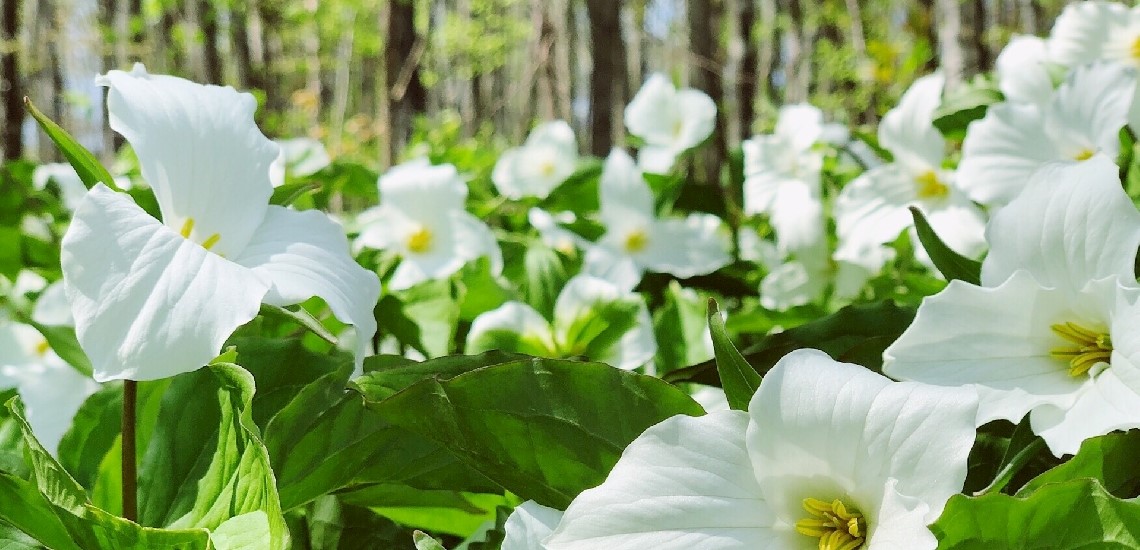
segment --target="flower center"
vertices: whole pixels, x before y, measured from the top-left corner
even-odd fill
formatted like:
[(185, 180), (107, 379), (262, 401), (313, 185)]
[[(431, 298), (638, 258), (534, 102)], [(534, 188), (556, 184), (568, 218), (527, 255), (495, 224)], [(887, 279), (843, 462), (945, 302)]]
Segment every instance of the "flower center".
[(867, 532), (867, 523), (863, 515), (853, 508), (849, 509), (839, 498), (829, 503), (824, 501), (812, 498), (804, 498), (803, 507), (810, 516), (796, 522), (795, 528), (800, 534), (819, 539), (819, 550), (856, 550), (865, 544)]
[(627, 252), (634, 253), (644, 250), (648, 244), (649, 239), (645, 230), (641, 229), (637, 229), (629, 233), (626, 237), (624, 245)]
[(1088, 159), (1092, 157), (1096, 152), (1088, 148), (1084, 148), (1074, 155), (1074, 160), (1079, 161), (1083, 161)]
[(1133, 40), (1129, 52), (1133, 60), (1140, 60), (1140, 35)]
[(915, 182), (917, 186), (917, 196), (922, 199), (945, 198), (949, 193), (949, 189), (945, 184), (940, 181), (936, 172), (932, 170), (928, 170), (915, 177)]
[(553, 161), (549, 160), (545, 160), (539, 164), (539, 172), (542, 177), (549, 178), (553, 176), (555, 172), (556, 167)]
[(35, 346), (34, 351), (37, 356), (43, 357), (47, 352), (50, 348), (50, 345), (46, 339), (41, 341)]
[(684, 128), (684, 119), (677, 119), (672, 126), (672, 133), (675, 138), (680, 138), (683, 132)]
[[(180, 230), (180, 235), (184, 238), (189, 240), (195, 226), (195, 222), (193, 218), (187, 218), (184, 222)], [(220, 234), (214, 233), (201, 243), (201, 246), (207, 250), (210, 250), (220, 239)]]
[(431, 231), (425, 227), (421, 227), (407, 237), (407, 246), (410, 251), (414, 253), (425, 253), (432, 247), (433, 236)]
[(1086, 373), (1094, 366), (1100, 363), (1110, 363), (1111, 355), (1113, 350), (1110, 335), (1105, 332), (1098, 332), (1071, 322), (1060, 324), (1054, 324), (1050, 327), (1056, 334), (1073, 345), (1055, 347), (1049, 352), (1052, 357), (1069, 362), (1069, 374), (1075, 378)]

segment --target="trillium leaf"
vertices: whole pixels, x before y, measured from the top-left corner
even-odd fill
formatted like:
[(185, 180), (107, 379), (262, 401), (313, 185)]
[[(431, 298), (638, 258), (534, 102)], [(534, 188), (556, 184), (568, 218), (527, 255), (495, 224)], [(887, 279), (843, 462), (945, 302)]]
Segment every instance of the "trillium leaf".
[(417, 550), (446, 550), (446, 548), (439, 542), (422, 531), (416, 531), (413, 536), (413, 541)]
[(477, 355), (459, 355), (443, 357), (422, 362), (407, 360), (396, 362), (392, 356), (370, 356), (365, 362), (365, 375), (352, 381), (352, 387), (364, 395), (369, 402), (379, 402), (419, 382), (434, 378), (449, 379), (472, 370), (528, 360), (527, 356), (519, 354), (499, 351), (490, 351)]
[(80, 346), (77, 340), (74, 327), (59, 325), (46, 325), (35, 321), (29, 317), (22, 320), (37, 330), (49, 344), (53, 351), (78, 371), (86, 376), (91, 376), (93, 368), (89, 359)]
[(748, 410), (748, 405), (760, 384), (761, 379), (760, 375), (739, 352), (729, 337), (715, 300), (709, 298), (707, 318), (712, 337), (716, 365), (718, 374), (730, 406), (733, 410)]
[(526, 278), (525, 283), (522, 287), (522, 295), (525, 302), (548, 319), (552, 317), (555, 303), (560, 291), (568, 279), (565, 266), (557, 253), (548, 246), (539, 240), (535, 240), (526, 250), (524, 258)]
[(13, 420), (20, 426), (29, 464), (36, 473), (31, 480), (25, 480), (9, 472), (0, 472), (0, 520), (51, 548), (59, 550), (129, 548), (196, 550), (209, 548), (207, 529), (159, 529), (144, 527), (108, 513), (92, 505), (81, 487), (43, 448), (35, 439), (23, 416), (23, 408), (18, 399), (8, 401), (6, 409), (0, 412), (0, 420)]
[(1050, 483), (1062, 482), (1080, 478), (1092, 478), (1097, 480), (1107, 492), (1118, 495), (1134, 495), (1140, 487), (1140, 475), (1135, 466), (1135, 458), (1140, 455), (1140, 431), (1133, 430), (1125, 433), (1116, 432), (1088, 439), (1083, 442), (1078, 453), (1069, 460), (1035, 477), (1017, 492), (1016, 496), (1025, 498)]
[(996, 83), (983, 77), (977, 77), (965, 86), (960, 87), (957, 91), (949, 92), (933, 115), (933, 123), (944, 136), (951, 137), (959, 137), (964, 136), (970, 122), (984, 117), (989, 105), (1003, 101), (1003, 96)]
[(81, 485), (89, 490), (93, 488), (100, 471), (100, 464), (119, 438), (121, 430), (122, 392), (122, 384), (115, 383), (106, 385), (90, 397), (81, 405), (74, 418), (71, 427), (64, 436), (59, 445), (59, 461), (75, 478)]
[(320, 321), (311, 315), (308, 311), (303, 308), (293, 310), (278, 306), (262, 303), (260, 313), (264, 315), (273, 315), (286, 319), (304, 327), (317, 336), (326, 341), (335, 345), (337, 341), (336, 337), (329, 332)]
[(478, 369), (444, 380), (429, 377), (390, 397), (381, 392), (379, 402), (363, 387), (369, 406), (388, 421), (439, 442), (465, 462), (516, 495), (551, 507), (564, 508), (579, 492), (602, 482), (624, 447), (648, 427), (676, 414), (701, 415), (703, 409), (684, 392), (655, 378), (624, 371), (603, 364), (529, 358)]
[(919, 240), (934, 264), (947, 280), (959, 280), (976, 285), (980, 285), (981, 262), (962, 256), (945, 244), (930, 225), (922, 211), (912, 205), (909, 209), (913, 217)]
[(1140, 503), (1135, 499), (1119, 499), (1110, 495), (1098, 481), (1091, 479), (1076, 479), (1069, 481), (1044, 485), (1027, 498), (1018, 498), (1000, 494), (991, 494), (976, 498), (957, 495), (950, 498), (942, 515), (930, 528), (939, 539), (939, 549), (948, 550), (1019, 548), (1047, 548), (1054, 550), (1093, 548), (1140, 548)]
[(709, 359), (711, 352), (706, 339), (708, 332), (706, 305), (695, 293), (687, 294), (676, 281), (670, 281), (665, 293), (665, 303), (654, 312), (654, 330), (658, 346), (655, 362), (659, 374), (698, 363)]
[(291, 205), (303, 196), (321, 189), (321, 184), (310, 181), (304, 181), (302, 182), (288, 183), (275, 188), (269, 200), (270, 204), (280, 206), (286, 207)]
[(47, 135), (51, 138), (65, 158), (67, 159), (88, 189), (101, 182), (114, 191), (120, 191), (109, 172), (102, 166), (94, 155), (80, 144), (61, 127), (45, 115), (29, 100), (25, 97), (25, 107)]

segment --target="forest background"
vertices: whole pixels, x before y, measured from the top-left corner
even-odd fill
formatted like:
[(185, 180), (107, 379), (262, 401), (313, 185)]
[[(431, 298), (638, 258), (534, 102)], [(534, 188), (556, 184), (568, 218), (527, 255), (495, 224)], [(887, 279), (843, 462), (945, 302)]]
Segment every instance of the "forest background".
[(536, 121), (564, 118), (575, 128), (581, 149), (602, 157), (625, 140), (621, 112), (649, 73), (664, 72), (680, 84), (705, 90), (721, 108), (708, 164), (713, 166), (745, 138), (771, 127), (779, 105), (807, 101), (854, 128), (870, 128), (916, 77), (942, 67), (951, 90), (990, 68), (1011, 34), (1042, 34), (1067, 2), (1055, 0), (265, 0), (2, 0), (0, 54), (0, 160), (24, 156), (43, 162), (60, 159), (52, 143), (40, 135), (22, 105), (26, 95), (104, 159), (112, 157), (120, 139), (106, 127), (101, 89), (93, 84), (94, 75), (142, 60), (150, 71), (253, 91), (260, 101), (259, 124), (270, 137), (310, 136), (324, 142), (332, 156), (382, 170), (408, 156), (407, 145), (418, 133), (454, 140), (474, 138), (481, 147), (497, 150), (520, 143)]

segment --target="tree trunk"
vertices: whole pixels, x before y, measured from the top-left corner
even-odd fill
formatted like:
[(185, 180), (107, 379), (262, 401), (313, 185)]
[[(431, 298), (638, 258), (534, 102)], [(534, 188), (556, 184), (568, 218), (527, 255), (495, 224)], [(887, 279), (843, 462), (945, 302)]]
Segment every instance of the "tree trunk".
[(388, 93), (391, 158), (397, 158), (410, 139), (413, 119), (416, 114), (425, 112), (427, 105), (427, 93), (420, 79), (419, 64), (425, 45), (415, 32), (415, 4), (410, 0), (390, 0), (388, 4), (389, 10), (387, 40), (385, 56), (385, 73), (388, 79)]
[(688, 6), (688, 20), (690, 32), (690, 51), (693, 59), (691, 77), (691, 86), (707, 93), (718, 106), (716, 125), (708, 146), (702, 151), (701, 158), (702, 173), (705, 182), (716, 185), (719, 181), (719, 171), (727, 155), (727, 142), (725, 132), (726, 123), (723, 108), (725, 104), (724, 89), (720, 75), (721, 59), (716, 38), (719, 34), (720, 13), (710, 0), (690, 0)]
[(615, 142), (615, 110), (623, 108), (625, 104), (621, 100), (625, 71), (626, 58), (620, 18), (620, 2), (613, 0), (587, 0), (586, 4), (589, 18), (591, 47), (593, 66), (590, 78), (590, 109), (589, 113), (590, 141), (590, 152), (603, 158), (608, 155)]
[(740, 38), (742, 42), (743, 51), (739, 66), (737, 87), (740, 128), (739, 140), (749, 139), (752, 133), (752, 126), (755, 120), (755, 107), (759, 74), (758, 73), (759, 50), (757, 46), (757, 41), (753, 37), (753, 31), (756, 24), (756, 0), (742, 0), (739, 13), (740, 29)]
[(244, 90), (255, 89), (263, 89), (263, 84), (257, 80), (257, 74), (254, 69), (249, 32), (249, 17), (248, 6), (243, 2), (234, 2), (232, 5), (230, 27), (231, 39), (238, 86)]
[(203, 60), (203, 75), (206, 83), (217, 84), (222, 84), (223, 80), (222, 72), (223, 66), (218, 45), (219, 36), (218, 23), (218, 11), (212, 0), (199, 0), (197, 5), (199, 22), (203, 38)]
[[(11, 160), (19, 158), (23, 155), (23, 144), (21, 138), (21, 130), (24, 113), (22, 102), (22, 89), (18, 69), (18, 48), (5, 48), (0, 51), (0, 88), (3, 92), (4, 122), (3, 128), (0, 132), (0, 143), (3, 147), (3, 160)], [(19, 33), (19, 17), (21, 5), (20, 0), (4, 0), (0, 9), (0, 36), (5, 44), (15, 44)]]

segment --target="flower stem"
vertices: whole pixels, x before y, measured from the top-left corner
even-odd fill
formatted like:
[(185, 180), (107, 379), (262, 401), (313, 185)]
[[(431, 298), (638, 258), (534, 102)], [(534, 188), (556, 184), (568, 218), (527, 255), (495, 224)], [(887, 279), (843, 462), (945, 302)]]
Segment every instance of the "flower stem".
[(123, 517), (132, 521), (137, 521), (137, 483), (136, 420), (137, 382), (130, 380), (124, 380), (124, 386), (121, 433), (122, 431), (122, 456), (121, 461), (122, 471), (122, 495)]
[(993, 481), (988, 486), (981, 490), (974, 493), (973, 496), (979, 496), (995, 492), (1000, 492), (1024, 465), (1045, 446), (1044, 440), (1040, 438), (1036, 438), (1032, 442), (1015, 454), (1012, 458), (998, 473)]

